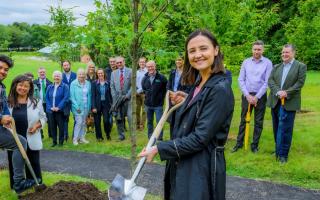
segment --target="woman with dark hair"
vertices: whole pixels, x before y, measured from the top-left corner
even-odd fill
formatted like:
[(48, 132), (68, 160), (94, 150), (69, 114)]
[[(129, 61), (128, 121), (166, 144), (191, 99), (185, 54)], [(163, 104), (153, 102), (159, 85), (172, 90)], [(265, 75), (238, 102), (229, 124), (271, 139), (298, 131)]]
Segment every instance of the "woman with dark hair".
[[(17, 133), (27, 139), (27, 154), (34, 172), (40, 183), (42, 182), (42, 177), (40, 163), (40, 151), (43, 147), (40, 130), (43, 128), (46, 122), (46, 115), (43, 110), (42, 102), (36, 100), (33, 96), (34, 89), (34, 85), (31, 79), (24, 75), (18, 75), (12, 82), (8, 99), (9, 110), (11, 114), (15, 121)], [(29, 179), (34, 179), (29, 171), (30, 170), (26, 170), (26, 177)]]
[(95, 128), (96, 134), (96, 138), (98, 141), (102, 141), (103, 139), (101, 128), (101, 117), (103, 114), (103, 118), (104, 132), (105, 130), (107, 140), (111, 140), (110, 134), (111, 130), (112, 121), (110, 113), (110, 110), (112, 103), (111, 91), (109, 82), (107, 82), (107, 78), (106, 75), (105, 70), (104, 70), (100, 68), (97, 71), (97, 77), (98, 79), (96, 81), (92, 82), (92, 96), (91, 110), (93, 114), (94, 118)]
[(228, 133), (230, 126), (234, 108), (234, 98), (232, 90), (225, 74), (225, 70), (223, 64), (219, 45), (215, 37), (208, 30), (197, 30), (190, 35), (187, 40), (185, 46), (185, 56), (186, 54), (184, 69), (182, 76), (182, 82), (188, 85), (194, 85), (188, 96), (181, 92), (171, 93), (170, 98), (173, 104), (178, 104), (181, 100), (186, 99), (182, 106), (177, 110), (173, 135), (173, 139), (169, 141), (162, 141), (150, 148), (141, 152), (139, 156), (146, 156), (149, 162), (159, 153), (161, 160), (166, 160), (167, 164), (165, 178), (165, 199), (203, 200), (214, 199), (225, 199), (226, 182), (226, 165), (224, 155), (224, 146), (227, 140)]

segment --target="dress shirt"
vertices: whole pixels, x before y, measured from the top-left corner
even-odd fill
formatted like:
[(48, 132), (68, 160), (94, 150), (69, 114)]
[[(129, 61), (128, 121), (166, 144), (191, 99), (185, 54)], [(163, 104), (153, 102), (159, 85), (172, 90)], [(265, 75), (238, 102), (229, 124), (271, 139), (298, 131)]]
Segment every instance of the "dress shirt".
[(268, 59), (264, 57), (262, 57), (258, 60), (257, 60), (252, 57), (251, 57), (243, 61), (238, 79), (240, 88), (244, 96), (250, 95), (248, 94), (251, 93), (255, 93), (257, 94), (255, 96), (259, 99), (265, 94), (268, 86), (268, 79), (272, 70), (272, 62)]
[(288, 63), (287, 64), (283, 63), (284, 67), (283, 68), (282, 78), (281, 81), (281, 90), (282, 88), (284, 83), (288, 74), (288, 73), (290, 70), (293, 63), (294, 59), (292, 60)]
[(143, 92), (141, 83), (143, 78), (147, 72), (146, 73), (145, 69), (141, 69), (141, 68), (137, 71), (136, 82), (137, 92), (138, 94)]
[(179, 84), (181, 76), (181, 74), (177, 68), (175, 71), (175, 75), (174, 84), (173, 90), (175, 93), (178, 89)]

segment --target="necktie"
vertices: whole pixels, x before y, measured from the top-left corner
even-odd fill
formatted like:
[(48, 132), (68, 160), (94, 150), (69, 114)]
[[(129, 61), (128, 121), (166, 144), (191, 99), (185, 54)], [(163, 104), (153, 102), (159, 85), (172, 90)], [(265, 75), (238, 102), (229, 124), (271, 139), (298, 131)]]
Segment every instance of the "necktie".
[(41, 84), (41, 88), (42, 92), (43, 102), (45, 101), (45, 81), (46, 80), (42, 79)]
[(124, 85), (124, 81), (123, 70), (121, 70), (120, 73), (120, 85), (121, 91), (123, 89)]

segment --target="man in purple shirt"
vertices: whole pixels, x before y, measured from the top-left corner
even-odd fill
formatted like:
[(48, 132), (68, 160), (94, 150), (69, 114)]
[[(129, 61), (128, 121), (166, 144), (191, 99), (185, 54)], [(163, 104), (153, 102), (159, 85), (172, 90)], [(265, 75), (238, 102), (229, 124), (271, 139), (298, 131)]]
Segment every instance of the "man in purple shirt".
[(232, 153), (242, 148), (243, 144), (245, 128), (245, 117), (248, 110), (248, 104), (251, 104), (251, 108), (250, 111), (254, 110), (254, 127), (253, 140), (251, 144), (251, 149), (253, 153), (257, 153), (259, 140), (262, 132), (264, 115), (265, 114), (267, 97), (266, 92), (268, 85), (268, 79), (272, 70), (272, 62), (268, 59), (262, 56), (264, 50), (264, 46), (263, 42), (259, 40), (253, 43), (252, 52), (253, 56), (245, 60), (242, 64), (238, 80), (240, 88), (242, 92), (242, 103), (241, 120), (237, 139), (237, 143), (232, 150)]

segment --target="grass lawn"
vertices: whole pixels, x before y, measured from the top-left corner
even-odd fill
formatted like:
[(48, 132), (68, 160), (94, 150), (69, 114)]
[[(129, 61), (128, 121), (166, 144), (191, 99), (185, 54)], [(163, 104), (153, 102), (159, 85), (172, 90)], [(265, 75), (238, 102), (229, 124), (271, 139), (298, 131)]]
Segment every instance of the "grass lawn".
[[(241, 150), (233, 154), (229, 153), (235, 144), (240, 118), (240, 114), (241, 104), (240, 100), (241, 94), (237, 82), (237, 76), (233, 76), (233, 89), (235, 96), (236, 104), (228, 141), (226, 147), (227, 173), (228, 175), (267, 180), (307, 188), (320, 189), (320, 114), (320, 107), (319, 103), (320, 95), (319, 89), (320, 83), (320, 72), (310, 72), (307, 73), (307, 79), (304, 87), (302, 91), (302, 110), (310, 111), (305, 113), (299, 113), (296, 115), (292, 146), (290, 151), (288, 163), (284, 165), (279, 164), (271, 154), (274, 149), (274, 145), (270, 110), (268, 107), (265, 116), (264, 127), (260, 142), (260, 149), (258, 154), (254, 154), (249, 151)], [(69, 141), (61, 148), (53, 148), (55, 149), (102, 153), (129, 158), (130, 156), (130, 140), (127, 132), (127, 139), (123, 142), (118, 142), (115, 123), (114, 124), (111, 137), (113, 141), (96, 142), (94, 134), (87, 134), (87, 138), (90, 142), (90, 144), (75, 146)], [(36, 75), (37, 66), (45, 66), (50, 75), (55, 70), (60, 68), (58, 64), (48, 61), (30, 60), (30, 55), (26, 54), (17, 54), (14, 58), (17, 65), (10, 71), (5, 84), (9, 87), (10, 80), (16, 75), (27, 71), (31, 71)], [(138, 152), (147, 142), (146, 130), (137, 134)], [(51, 142), (49, 138), (45, 137), (44, 142), (45, 149), (50, 149)], [(168, 123), (165, 127), (165, 139), (169, 139), (168, 127)], [(72, 70), (84, 65), (79, 63), (73, 63)], [(73, 122), (70, 116), (69, 130), (72, 131)], [(253, 124), (251, 121), (250, 136), (252, 140)], [(155, 161), (160, 163), (159, 158)]]

